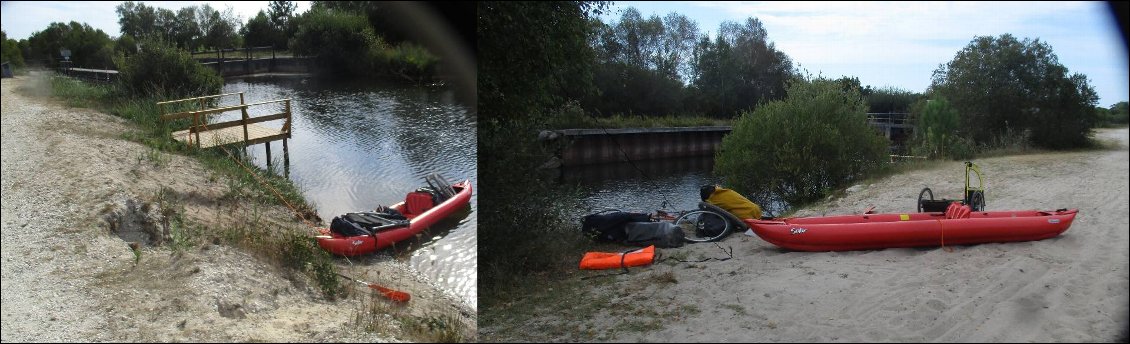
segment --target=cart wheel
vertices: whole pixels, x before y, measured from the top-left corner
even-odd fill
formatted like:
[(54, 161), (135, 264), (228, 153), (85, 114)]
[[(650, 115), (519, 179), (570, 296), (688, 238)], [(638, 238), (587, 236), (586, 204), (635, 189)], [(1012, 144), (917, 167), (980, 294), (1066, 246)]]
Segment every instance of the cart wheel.
[(927, 200), (934, 200), (934, 197), (931, 189), (927, 187), (927, 188), (922, 189), (918, 197), (917, 207), (917, 211), (921, 213), (924, 209), (923, 208), (923, 204), (924, 196), (928, 194), (929, 195), (929, 199)]
[(979, 191), (973, 191), (970, 196), (970, 200), (969, 204), (972, 211), (983, 211), (985, 208), (985, 201), (984, 197), (983, 192)]
[(684, 232), (684, 240), (690, 242), (706, 242), (719, 240), (729, 234), (732, 229), (730, 224), (726, 217), (713, 211), (701, 210), (696, 210), (684, 214), (677, 219), (674, 224)]

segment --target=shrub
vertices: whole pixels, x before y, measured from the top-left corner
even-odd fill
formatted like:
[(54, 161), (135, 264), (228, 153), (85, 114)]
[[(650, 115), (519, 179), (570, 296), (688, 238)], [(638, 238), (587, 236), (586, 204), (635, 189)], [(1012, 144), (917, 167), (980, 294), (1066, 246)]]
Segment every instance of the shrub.
[(413, 78), (417, 78), (432, 75), (435, 71), (435, 67), (438, 63), (439, 59), (421, 46), (406, 42), (400, 44), (393, 48), (383, 49), (379, 46), (374, 46), (374, 48), (370, 53), (375, 64), (371, 70), (378, 71), (383, 70), (390, 74)]
[(959, 131), (961, 126), (961, 119), (957, 110), (947, 101), (941, 97), (925, 101), (914, 114), (916, 125), (912, 147), (912, 152), (916, 155), (926, 156), (931, 158), (944, 157), (955, 159), (967, 159), (972, 157), (974, 145), (971, 140), (961, 135)]
[(763, 204), (777, 197), (791, 204), (808, 202), (821, 198), (832, 190), (862, 176), (886, 158), (888, 142), (867, 124), (866, 115), (867, 106), (855, 87), (845, 91), (839, 82), (820, 78), (812, 81), (798, 80), (789, 86), (787, 98), (762, 105), (752, 112), (746, 112), (736, 121), (732, 132), (723, 138), (721, 148), (716, 157), (715, 172), (726, 178), (728, 186)]
[(180, 98), (216, 94), (222, 90), (223, 80), (215, 71), (200, 64), (187, 53), (162, 40), (156, 39), (144, 39), (142, 43), (141, 51), (130, 57), (119, 55), (116, 62), (120, 68), (119, 81), (122, 88), (128, 93), (135, 96), (157, 96), (167, 98)]
[(364, 16), (328, 9), (312, 9), (303, 16), (297, 32), (290, 43), (290, 49), (296, 54), (314, 56), (320, 66), (326, 67), (330, 73), (341, 75), (369, 75), (371, 71), (371, 63), (374, 50), (385, 50), (385, 44), (375, 33)]

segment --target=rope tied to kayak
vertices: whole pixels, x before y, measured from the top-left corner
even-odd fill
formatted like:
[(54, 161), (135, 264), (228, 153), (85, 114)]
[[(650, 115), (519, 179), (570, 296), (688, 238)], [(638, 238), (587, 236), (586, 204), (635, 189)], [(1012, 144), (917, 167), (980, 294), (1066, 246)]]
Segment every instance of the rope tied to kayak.
[(948, 247), (945, 245), (944, 236), (944, 227), (941, 219), (937, 219), (936, 222), (937, 222), (940, 234), (940, 240), (941, 248), (947, 252), (951, 252), (952, 253), (954, 251), (952, 247)]
[[(316, 224), (306, 218), (306, 216), (283, 197), (280, 192), (268, 183), (260, 176), (245, 165), (230, 152), (225, 148), (221, 147), (222, 152), (223, 151), (242, 168), (256, 179), (261, 185), (266, 187), (270, 191), (288, 208), (297, 215), (300, 220), (310, 228), (317, 228)], [(206, 121), (202, 121), (201, 125), (206, 132), (208, 129)]]

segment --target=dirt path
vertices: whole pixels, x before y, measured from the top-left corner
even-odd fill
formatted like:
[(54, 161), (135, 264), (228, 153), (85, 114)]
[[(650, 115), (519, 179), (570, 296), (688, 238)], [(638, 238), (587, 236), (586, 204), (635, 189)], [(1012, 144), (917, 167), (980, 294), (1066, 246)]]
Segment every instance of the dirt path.
[[(951, 253), (939, 248), (903, 249), (821, 253), (789, 252), (755, 237), (738, 234), (726, 238), (720, 245), (733, 248), (734, 259), (724, 262), (662, 263), (599, 283), (566, 305), (555, 305), (520, 324), (481, 329), (485, 340), (579, 341), (698, 342), (1092, 342), (1125, 341), (1128, 336), (1130, 289), (1130, 234), (1128, 230), (1128, 132), (1126, 128), (1099, 130), (1097, 137), (1113, 144), (1108, 150), (1008, 156), (975, 160), (987, 175), (988, 210), (1078, 208), (1080, 213), (1071, 228), (1060, 237), (1034, 242), (956, 246)], [(930, 187), (937, 198), (959, 198), (963, 187), (963, 162), (947, 162), (933, 168), (896, 175), (860, 186), (860, 190), (799, 211), (796, 217), (858, 213), (873, 204), (878, 212), (913, 212), (920, 189)], [(681, 255), (689, 259), (723, 256), (714, 245), (701, 244), (660, 251), (666, 256)], [(550, 328), (542, 334), (524, 334), (521, 328)]]
[[(357, 260), (338, 260), (342, 271), (363, 278), (374, 279), (414, 294), (408, 307), (387, 306), (370, 301), (366, 293), (354, 293), (341, 301), (326, 301), (308, 279), (267, 263), (242, 250), (218, 244), (218, 238), (178, 249), (163, 246), (141, 248), (139, 257), (111, 228), (131, 228), (148, 216), (171, 208), (183, 214), (190, 231), (200, 228), (244, 228), (254, 231), (302, 230), (286, 209), (226, 197), (232, 185), (191, 158), (164, 153), (121, 138), (133, 128), (121, 119), (86, 109), (74, 109), (44, 98), (47, 86), (35, 75), (2, 81), (2, 226), (2, 341), (393, 341), (429, 338), (403, 325), (422, 323), (434, 314), (449, 315), (474, 331), (474, 313), (415, 273), (403, 262), (384, 255)], [(356, 329), (357, 319), (379, 324), (371, 332)], [(378, 313), (367, 312), (374, 305)]]

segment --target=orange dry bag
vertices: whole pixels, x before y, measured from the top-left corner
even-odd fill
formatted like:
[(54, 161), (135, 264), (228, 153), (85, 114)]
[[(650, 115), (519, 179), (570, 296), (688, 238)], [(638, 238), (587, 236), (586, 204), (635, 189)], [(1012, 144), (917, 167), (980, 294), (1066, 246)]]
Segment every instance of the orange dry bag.
[(621, 253), (593, 252), (587, 252), (580, 262), (580, 269), (586, 269), (591, 270), (623, 268), (646, 265), (650, 264), (654, 261), (655, 253), (655, 246), (652, 245), (645, 248)]

